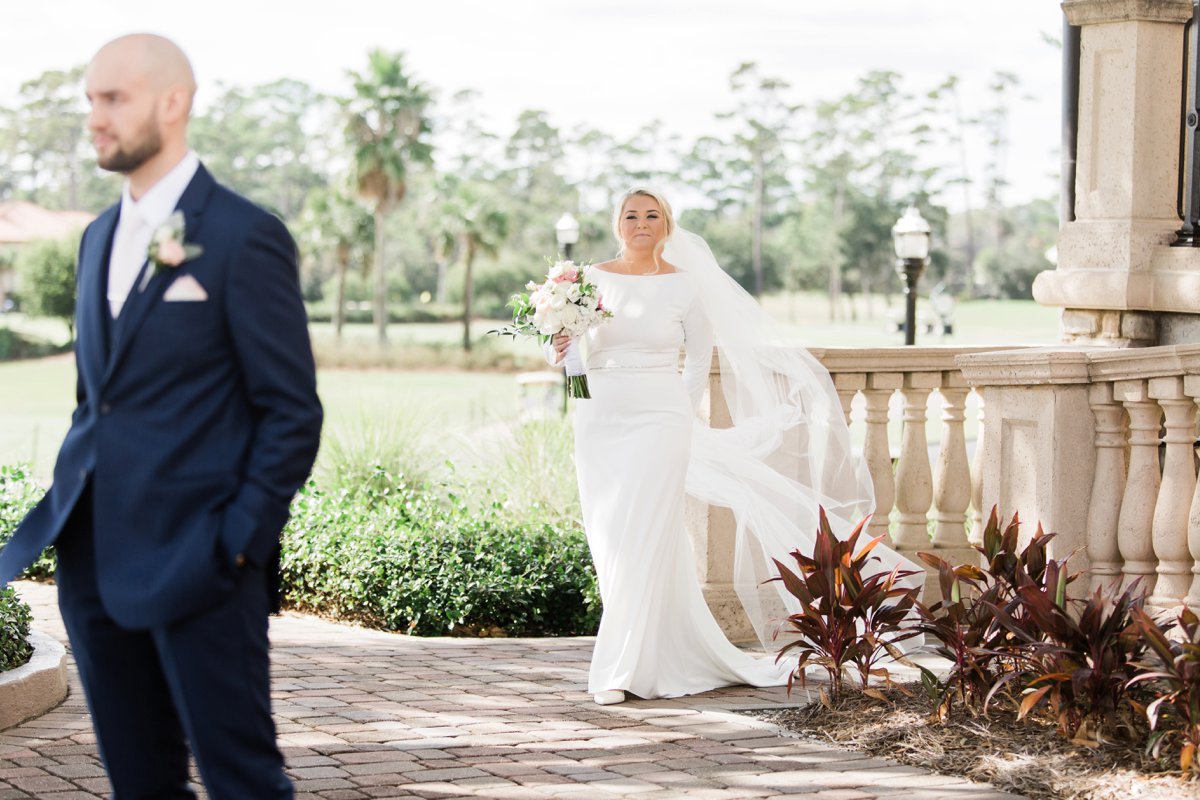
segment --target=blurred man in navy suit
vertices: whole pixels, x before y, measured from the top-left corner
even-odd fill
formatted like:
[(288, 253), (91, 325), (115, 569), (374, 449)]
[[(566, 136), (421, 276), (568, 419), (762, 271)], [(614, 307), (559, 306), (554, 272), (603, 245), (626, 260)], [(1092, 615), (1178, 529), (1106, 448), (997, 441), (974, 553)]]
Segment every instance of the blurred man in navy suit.
[(0, 586), (16, 577), (46, 545), (57, 544), (59, 601), (116, 798), (193, 798), (187, 773), (189, 746), (211, 798), (291, 798), (276, 740), (269, 699), (268, 616), (276, 603), (279, 538), (292, 498), (312, 468), (322, 421), (293, 240), (280, 220), (215, 182), (187, 145), (187, 125), (196, 86), (190, 64), (176, 45), (160, 36), (130, 35), (104, 45), (87, 68), (88, 124), (101, 168), (126, 175), (121, 199), (92, 222), (82, 238), (78, 267), (77, 408), (58, 457), (52, 487), (0, 553)]

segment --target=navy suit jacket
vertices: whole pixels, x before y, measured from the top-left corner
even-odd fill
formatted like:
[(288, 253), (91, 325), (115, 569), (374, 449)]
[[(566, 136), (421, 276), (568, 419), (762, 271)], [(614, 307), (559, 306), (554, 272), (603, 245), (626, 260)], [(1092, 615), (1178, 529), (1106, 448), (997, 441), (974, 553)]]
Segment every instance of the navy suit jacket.
[[(107, 267), (120, 204), (107, 209), (85, 231), (80, 248), (77, 283), (77, 406), (55, 467), (53, 485), (0, 552), (0, 586), (14, 578), (62, 534), (89, 482), (92, 487), (95, 571), (104, 608), (123, 627), (148, 629), (222, 603), (236, 587), (238, 556), (271, 574), (291, 499), (309, 473), (317, 451), (322, 418), (293, 242), (282, 221), (216, 183), (202, 165), (177, 204), (185, 217), (185, 241), (203, 246), (203, 254), (174, 268), (160, 268), (142, 289), (139, 277), (117, 321), (107, 319)], [(167, 302), (162, 295), (181, 275), (192, 275), (209, 296), (201, 302)]]

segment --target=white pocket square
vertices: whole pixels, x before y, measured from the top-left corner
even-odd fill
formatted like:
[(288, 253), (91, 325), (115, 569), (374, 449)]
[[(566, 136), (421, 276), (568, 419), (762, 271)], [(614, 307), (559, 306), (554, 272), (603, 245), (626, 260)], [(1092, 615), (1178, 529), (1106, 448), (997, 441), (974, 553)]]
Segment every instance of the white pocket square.
[(192, 275), (184, 274), (176, 279), (166, 290), (163, 296), (164, 302), (199, 302), (208, 300), (208, 294), (200, 283)]

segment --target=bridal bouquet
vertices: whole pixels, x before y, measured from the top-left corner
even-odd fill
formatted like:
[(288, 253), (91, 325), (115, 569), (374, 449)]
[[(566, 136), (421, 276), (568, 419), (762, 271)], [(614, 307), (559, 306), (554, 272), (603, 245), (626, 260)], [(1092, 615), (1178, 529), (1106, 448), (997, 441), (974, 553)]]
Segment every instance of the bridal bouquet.
[[(612, 317), (612, 312), (605, 308), (597, 287), (586, 279), (587, 267), (567, 260), (554, 262), (542, 283), (531, 281), (525, 286), (526, 292), (513, 295), (508, 304), (513, 310), (513, 325), (494, 333), (513, 336), (533, 336), (544, 344), (561, 333), (575, 338)], [(568, 383), (568, 395), (577, 398), (589, 398), (586, 374), (581, 360), (569, 352), (565, 361)]]

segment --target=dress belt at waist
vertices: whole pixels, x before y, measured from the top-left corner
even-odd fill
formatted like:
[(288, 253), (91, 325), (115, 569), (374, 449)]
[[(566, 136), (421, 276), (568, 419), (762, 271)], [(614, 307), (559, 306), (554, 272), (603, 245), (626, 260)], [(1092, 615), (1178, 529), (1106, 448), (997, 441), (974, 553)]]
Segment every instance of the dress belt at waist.
[(678, 372), (679, 363), (677, 358), (672, 358), (668, 360), (636, 360), (622, 361), (607, 359), (586, 365), (589, 371), (624, 370)]

